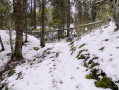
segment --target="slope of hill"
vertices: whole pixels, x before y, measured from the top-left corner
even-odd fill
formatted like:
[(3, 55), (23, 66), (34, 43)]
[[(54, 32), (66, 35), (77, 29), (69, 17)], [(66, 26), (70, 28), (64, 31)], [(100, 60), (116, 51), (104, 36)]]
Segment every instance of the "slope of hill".
[[(113, 32), (115, 28), (115, 24), (111, 22), (108, 27), (104, 27), (101, 29), (97, 28), (99, 29), (92, 31), (92, 32), (82, 36), (71, 45), (64, 40), (54, 43), (47, 43), (45, 48), (41, 48), (40, 47), (39, 40), (34, 37), (29, 35), (28, 38), (29, 38), (29, 42), (23, 46), (23, 54), (26, 60), (26, 62), (22, 64), (15, 65), (15, 68), (12, 68), (3, 75), (2, 78), (5, 78), (0, 83), (0, 89), (5, 90), (5, 89), (12, 90), (110, 90), (110, 89), (114, 90), (118, 90), (119, 74), (119, 54), (118, 56), (119, 48), (119, 34), (118, 36), (119, 31), (115, 32)], [(3, 61), (6, 60), (5, 64), (8, 60), (8, 56), (6, 55), (10, 52), (9, 47), (9, 43), (5, 42), (9, 40), (7, 31), (1, 31), (0, 35), (2, 35), (5, 47), (6, 47), (6, 51), (0, 53), (1, 58), (0, 56), (1, 62), (0, 60), (2, 67), (4, 65)], [(40, 48), (39, 49), (37, 50), (36, 51), (34, 47)], [(15, 37), (15, 33), (13, 33), (13, 37)]]

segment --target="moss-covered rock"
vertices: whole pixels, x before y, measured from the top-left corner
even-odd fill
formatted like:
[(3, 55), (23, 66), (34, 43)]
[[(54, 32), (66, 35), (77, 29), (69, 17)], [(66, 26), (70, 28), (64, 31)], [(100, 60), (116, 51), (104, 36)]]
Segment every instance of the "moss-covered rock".
[(38, 51), (39, 49), (39, 47), (34, 47), (34, 50)]
[(82, 44), (78, 47), (80, 48), (84, 47), (86, 44), (84, 44), (86, 43)]
[(96, 88), (97, 87), (106, 88), (111, 88), (113, 90), (118, 90), (118, 86), (109, 78), (105, 76), (102, 78), (102, 79), (96, 82), (95, 83)]

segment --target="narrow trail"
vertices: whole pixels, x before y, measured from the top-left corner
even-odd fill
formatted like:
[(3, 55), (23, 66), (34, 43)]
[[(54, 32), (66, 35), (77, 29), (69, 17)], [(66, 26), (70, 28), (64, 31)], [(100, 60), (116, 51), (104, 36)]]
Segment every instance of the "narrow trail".
[(7, 80), (10, 82), (9, 87), (11, 87), (12, 90), (102, 90), (104, 89), (96, 88), (94, 84), (94, 80), (88, 80), (86, 79), (86, 75), (87, 73), (85, 68), (81, 64), (75, 57), (70, 55), (69, 46), (66, 42), (66, 44), (62, 43), (56, 43), (54, 48), (54, 46), (45, 50), (43, 54), (44, 55), (38, 56), (36, 60), (34, 60), (30, 66), (26, 64), (19, 67), (17, 67), (16, 71), (19, 72), (23, 71), (22, 72), (22, 77), (17, 80), (16, 80), (11, 77)]

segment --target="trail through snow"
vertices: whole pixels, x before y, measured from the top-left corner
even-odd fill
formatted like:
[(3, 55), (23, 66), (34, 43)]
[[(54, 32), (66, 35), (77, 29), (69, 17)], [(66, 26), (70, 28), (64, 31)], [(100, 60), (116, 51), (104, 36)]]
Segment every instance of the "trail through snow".
[[(45, 50), (44, 55), (41, 55), (42, 56), (35, 61), (33, 62), (28, 62), (25, 64), (21, 65), (16, 68), (16, 74), (15, 74), (11, 77), (7, 78), (7, 79), (9, 83), (8, 85), (11, 89), (12, 90), (103, 90), (103, 89), (95, 87), (94, 82), (96, 80), (90, 80), (86, 79), (87, 71), (86, 73), (86, 68), (83, 67), (76, 58), (70, 55), (69, 47), (68, 43), (64, 42), (60, 42), (51, 45), (47, 45), (50, 46)], [(19, 71), (20, 72), (22, 72), (22, 76), (18, 79), (17, 80)], [(29, 63), (30, 65), (27, 64)], [(40, 54), (38, 55), (40, 56)], [(42, 59), (42, 63), (41, 61)]]

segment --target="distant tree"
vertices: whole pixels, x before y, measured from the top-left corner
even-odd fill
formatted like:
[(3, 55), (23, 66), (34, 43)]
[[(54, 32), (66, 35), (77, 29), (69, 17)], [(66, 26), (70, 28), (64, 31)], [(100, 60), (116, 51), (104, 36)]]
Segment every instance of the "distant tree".
[(36, 0), (34, 0), (34, 29), (36, 29)]

